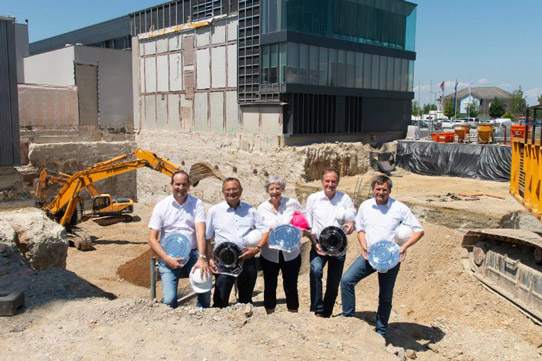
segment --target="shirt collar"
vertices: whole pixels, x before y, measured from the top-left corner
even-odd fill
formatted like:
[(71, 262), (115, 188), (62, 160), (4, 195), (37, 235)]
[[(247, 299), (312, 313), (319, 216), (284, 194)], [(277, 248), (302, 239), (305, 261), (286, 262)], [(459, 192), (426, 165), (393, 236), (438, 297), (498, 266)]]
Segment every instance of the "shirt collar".
[(332, 199), (329, 199), (323, 190), (321, 191), (320, 192), (320, 199), (327, 200), (331, 202), (337, 199), (339, 192), (340, 191), (337, 191)]
[(171, 200), (172, 204), (173, 204), (178, 207), (181, 207), (189, 204), (192, 203), (192, 197), (189, 195), (187, 195), (186, 201), (181, 204), (179, 204), (176, 200), (172, 194), (171, 196)]
[(373, 206), (378, 207), (383, 207), (390, 208), (393, 201), (393, 200), (390, 196), (390, 199), (389, 197), (387, 203), (383, 205), (380, 205), (376, 203), (376, 200), (373, 196)]
[(225, 206), (227, 211), (231, 211), (230, 210), (235, 212), (236, 211), (243, 209), (245, 206), (244, 202), (240, 201), (239, 205), (236, 210), (228, 204), (227, 201), (224, 201)]

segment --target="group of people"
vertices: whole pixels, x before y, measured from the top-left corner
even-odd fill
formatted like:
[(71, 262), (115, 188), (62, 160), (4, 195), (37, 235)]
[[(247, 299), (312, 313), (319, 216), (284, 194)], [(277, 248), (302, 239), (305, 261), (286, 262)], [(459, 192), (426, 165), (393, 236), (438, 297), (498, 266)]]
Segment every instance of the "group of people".
[[(372, 245), (381, 240), (393, 240), (395, 230), (401, 223), (412, 229), (412, 234), (400, 248), (400, 260), (405, 260), (407, 249), (423, 237), (423, 230), (416, 218), (404, 204), (389, 197), (393, 182), (386, 176), (376, 176), (371, 183), (373, 198), (367, 200), (361, 204), (355, 218), (340, 224), (335, 216), (337, 208), (342, 207), (355, 215), (356, 211), (350, 196), (337, 190), (340, 176), (336, 169), (328, 168), (321, 173), (322, 190), (308, 196), (305, 210), (297, 200), (282, 196), (286, 185), (279, 176), (270, 176), (265, 183), (265, 189), (270, 198), (256, 208), (240, 200), (244, 189), (237, 178), (228, 178), (223, 181), (222, 190), (224, 201), (211, 207), (206, 218), (202, 201), (190, 195), (190, 177), (185, 171), (177, 171), (171, 177), (171, 195), (159, 202), (154, 208), (149, 225), (150, 230), (149, 245), (160, 259), (158, 269), (162, 280), (163, 302), (177, 308), (177, 293), (178, 281), (183, 271), (187, 274), (196, 269), (205, 274), (215, 276), (215, 288), (213, 296), (213, 307), (228, 307), (232, 287), (237, 282), (239, 303), (252, 303), (252, 296), (257, 277), (256, 255), (260, 252), (260, 261), (264, 279), (264, 306), (268, 314), (274, 313), (277, 302), (276, 294), (279, 270), (281, 271), (288, 312), (297, 312), (299, 308), (298, 277), (301, 265), (300, 245), (286, 251), (269, 247), (268, 240), (271, 231), (278, 226), (289, 224), (295, 213), (300, 212), (305, 215), (310, 228), (303, 231), (303, 235), (309, 238), (312, 245), (310, 253), (310, 309), (317, 317), (330, 317), (340, 288), (342, 300), (342, 315), (348, 317), (355, 316), (355, 284), (375, 271), (367, 259)], [(319, 243), (320, 232), (330, 226), (341, 227), (347, 235), (357, 231), (357, 238), (361, 247), (361, 254), (343, 275), (345, 256), (330, 256), (325, 253)], [(378, 274), (380, 290), (375, 332), (385, 336), (391, 311), (394, 284), (400, 267), (400, 263), (387, 272)], [(224, 242), (233, 242), (244, 252), (238, 257), (243, 260), (242, 270), (237, 277), (219, 272), (213, 258), (213, 250)], [(192, 249), (188, 260), (169, 256), (159, 242), (172, 233), (181, 233), (191, 241)], [(259, 230), (263, 236), (255, 245), (246, 244), (244, 236), (253, 229)], [(211, 307), (211, 291), (198, 294), (197, 306)], [(323, 290), (323, 268), (328, 263), (325, 294)]]

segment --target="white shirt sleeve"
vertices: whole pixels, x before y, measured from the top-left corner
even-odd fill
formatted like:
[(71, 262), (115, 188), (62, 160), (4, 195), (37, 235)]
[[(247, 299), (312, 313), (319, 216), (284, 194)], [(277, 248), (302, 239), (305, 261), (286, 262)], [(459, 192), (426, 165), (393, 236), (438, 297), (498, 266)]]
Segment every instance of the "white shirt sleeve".
[(363, 216), (363, 202), (359, 207), (358, 212), (355, 219), (355, 227), (358, 232), (363, 231), (365, 231), (365, 224)]
[(149, 223), (148, 228), (156, 230), (161, 231), (163, 222), (162, 211), (161, 213), (162, 208), (160, 207), (160, 203), (157, 203), (154, 208)]
[(402, 218), (402, 222), (401, 223), (407, 226), (412, 229), (413, 232), (422, 231), (423, 231), (423, 229), (419, 222), (410, 209), (406, 206), (405, 205), (403, 212)]
[(306, 205), (306, 217), (310, 227), (312, 228), (313, 226), (313, 210), (314, 196), (313, 198), (312, 195), (308, 197)]
[(211, 208), (206, 219), (206, 235), (205, 235), (207, 240), (211, 239), (214, 234), (214, 208)]
[(195, 215), (194, 220), (195, 218), (195, 223), (203, 223), (206, 221), (205, 216), (205, 211), (204, 206), (202, 201), (198, 199), (196, 203), (195, 210)]
[(260, 215), (254, 207), (252, 207), (251, 210), (252, 216), (254, 220), (254, 227), (260, 231), (260, 232), (265, 233), (269, 231), (269, 228), (265, 226), (262, 219)]

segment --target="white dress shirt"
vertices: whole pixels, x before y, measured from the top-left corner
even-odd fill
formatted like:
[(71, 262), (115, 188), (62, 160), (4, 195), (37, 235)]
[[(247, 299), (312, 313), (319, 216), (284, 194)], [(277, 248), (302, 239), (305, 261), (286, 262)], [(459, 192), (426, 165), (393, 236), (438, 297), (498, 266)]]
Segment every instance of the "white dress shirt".
[(181, 204), (178, 203), (172, 194), (159, 202), (155, 205), (148, 227), (152, 229), (160, 231), (161, 237), (161, 241), (168, 235), (174, 233), (180, 233), (188, 237), (191, 242), (192, 249), (197, 248), (197, 243), (195, 231), (195, 224), (205, 222), (205, 212), (203, 202), (195, 197), (188, 195), (186, 200)]
[(378, 205), (373, 197), (372, 198), (365, 201), (360, 205), (358, 213), (356, 217), (356, 231), (364, 231), (368, 250), (375, 243), (384, 240), (395, 241), (395, 230), (401, 223), (411, 228), (413, 232), (424, 231), (417, 219), (406, 205), (394, 199), (389, 198), (387, 204), (383, 205)]
[(242, 249), (248, 245), (241, 239), (252, 229), (257, 229), (264, 233), (269, 230), (264, 226), (258, 213), (255, 208), (241, 201), (236, 209), (231, 208), (226, 201), (225, 201), (211, 207), (208, 214), (206, 225), (206, 238), (210, 240), (214, 234), (215, 240), (214, 246), (215, 248), (220, 244), (227, 241), (235, 243)]
[[(282, 197), (278, 209), (277, 213), (269, 201), (262, 202), (258, 208), (258, 212), (260, 215), (263, 223), (269, 230), (278, 226), (286, 224), (290, 224), (294, 212), (303, 212), (302, 206), (300, 204), (297, 200), (285, 197)], [(261, 256), (270, 261), (275, 263), (279, 263), (279, 250), (270, 248), (267, 244), (261, 250)], [(288, 252), (283, 252), (284, 261), (289, 261), (295, 259), (300, 253), (300, 246), (298, 245)]]
[(332, 226), (341, 227), (341, 226), (336, 219), (335, 212), (338, 207), (342, 207), (346, 209), (351, 209), (355, 214), (355, 208), (351, 199), (347, 194), (337, 191), (334, 197), (330, 200), (325, 194), (323, 190), (312, 194), (308, 197), (306, 205), (306, 213), (311, 229), (312, 234), (318, 239), (320, 234), (325, 227)]

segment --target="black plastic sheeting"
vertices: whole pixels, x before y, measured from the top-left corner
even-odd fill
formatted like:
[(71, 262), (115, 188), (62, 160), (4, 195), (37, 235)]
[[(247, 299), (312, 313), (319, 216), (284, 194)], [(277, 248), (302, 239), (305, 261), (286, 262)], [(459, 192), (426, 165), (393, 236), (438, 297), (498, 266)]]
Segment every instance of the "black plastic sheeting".
[(479, 144), (438, 143), (419, 141), (399, 141), (397, 147), (396, 164), (402, 168), (417, 174), (437, 176), (453, 176), (498, 181), (509, 181), (511, 165), (511, 147), (507, 145)]

